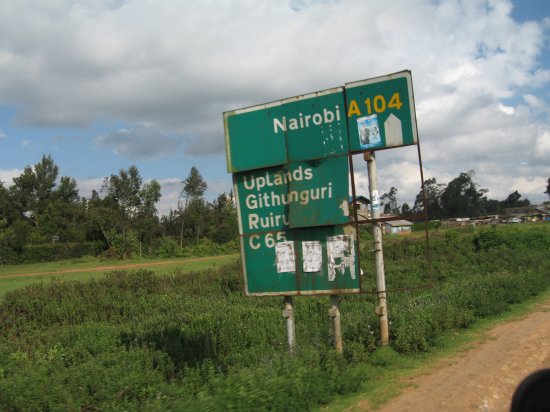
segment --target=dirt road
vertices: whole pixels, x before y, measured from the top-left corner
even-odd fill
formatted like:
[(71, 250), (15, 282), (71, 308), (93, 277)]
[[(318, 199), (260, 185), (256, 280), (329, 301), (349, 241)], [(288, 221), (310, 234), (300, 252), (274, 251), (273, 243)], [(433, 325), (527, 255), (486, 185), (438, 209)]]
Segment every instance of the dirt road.
[(430, 411), (462, 411), (492, 412), (509, 411), (511, 397), (516, 387), (523, 378), (535, 370), (550, 367), (550, 302), (535, 306), (535, 311), (523, 318), (498, 325), (488, 332), (488, 339), (475, 344), (473, 348), (443, 361), (424, 375), (411, 378), (408, 382), (411, 386), (400, 395), (381, 407), (379, 412)]

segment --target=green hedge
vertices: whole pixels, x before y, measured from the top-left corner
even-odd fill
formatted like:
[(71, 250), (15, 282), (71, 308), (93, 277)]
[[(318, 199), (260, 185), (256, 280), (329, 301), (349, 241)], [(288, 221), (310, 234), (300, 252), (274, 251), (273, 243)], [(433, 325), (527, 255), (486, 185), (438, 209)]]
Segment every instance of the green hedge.
[(104, 244), (100, 242), (84, 242), (82, 243), (61, 243), (33, 244), (25, 245), (19, 253), (9, 248), (4, 247), (0, 249), (0, 264), (6, 264), (35, 263), (78, 258), (89, 255), (96, 256), (101, 253)]
[[(188, 274), (156, 275), (150, 271), (114, 272), (105, 278), (81, 282), (72, 281), (37, 284), (7, 293), (0, 303), (0, 410), (282, 410), (312, 410), (340, 395), (358, 390), (362, 382), (375, 378), (375, 369), (386, 361), (376, 348), (379, 334), (374, 295), (342, 295), (340, 304), (345, 356), (338, 356), (333, 349), (330, 326), (328, 297), (297, 297), (294, 302), (298, 351), (294, 357), (287, 356), (285, 322), (281, 315), (282, 297), (244, 297), (239, 263), (213, 270)], [(435, 346), (441, 333), (470, 326), (475, 320), (503, 312), (510, 306), (550, 287), (549, 227), (540, 226), (526, 231), (451, 235), (432, 244), (437, 277), (433, 289), (394, 293), (388, 295), (391, 342), (392, 349), (404, 354), (426, 351)], [(387, 254), (391, 274), (413, 282), (419, 274), (408, 269), (410, 259), (422, 254), (422, 247), (412, 241), (388, 247)]]

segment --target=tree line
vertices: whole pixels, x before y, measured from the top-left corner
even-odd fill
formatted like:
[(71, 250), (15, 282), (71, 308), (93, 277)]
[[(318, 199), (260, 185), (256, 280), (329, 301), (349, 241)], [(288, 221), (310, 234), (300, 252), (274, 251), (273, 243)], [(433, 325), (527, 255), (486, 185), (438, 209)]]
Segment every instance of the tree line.
[[(221, 193), (212, 203), (204, 199), (207, 184), (196, 167), (191, 168), (189, 174), (182, 182), (182, 187), (177, 206), (166, 215), (160, 216), (156, 208), (161, 196), (161, 185), (155, 180), (145, 182), (135, 165), (104, 178), (100, 187), (88, 197), (80, 196), (76, 180), (68, 176), (59, 176), (59, 169), (50, 155), (43, 155), (40, 161), (32, 166), (26, 166), (21, 174), (13, 179), (13, 184), (9, 187), (0, 181), (0, 263), (48, 260), (62, 257), (75, 257), (87, 254), (125, 259), (130, 257), (158, 255), (163, 256), (176, 256), (196, 244), (217, 245), (235, 244), (238, 234), (237, 215), (231, 194)], [(487, 189), (480, 188), (473, 171), (468, 170), (446, 184), (438, 183), (434, 177), (423, 182), (430, 219), (476, 216), (501, 213), (508, 207), (525, 206), (531, 204), (517, 190), (501, 201), (486, 198)], [(394, 187), (380, 197), (384, 213), (404, 214), (424, 211), (423, 192), (419, 192), (412, 207), (406, 203), (399, 205), (397, 198), (398, 189)], [(79, 245), (71, 256), (69, 245)], [(550, 177), (546, 192), (550, 197)], [(55, 248), (56, 244), (64, 247)]]
[(161, 185), (155, 179), (145, 183), (135, 165), (104, 178), (101, 186), (88, 197), (80, 197), (76, 179), (68, 176), (59, 176), (59, 169), (50, 155), (44, 155), (40, 161), (32, 166), (26, 166), (20, 176), (14, 178), (11, 186), (6, 186), (0, 181), (0, 263), (6, 263), (6, 256), (19, 256), (28, 245), (55, 244), (88, 244), (95, 245), (88, 250), (100, 250), (102, 254), (116, 258), (160, 254), (176, 255), (184, 248), (205, 239), (220, 245), (235, 239), (238, 235), (236, 212), (230, 195), (222, 193), (212, 202), (206, 201), (204, 197), (207, 185), (197, 168), (192, 167), (188, 177), (184, 180), (177, 208), (165, 216), (159, 217), (156, 207), (161, 197)]
[[(412, 206), (406, 203), (399, 205), (397, 198), (398, 189), (393, 187), (379, 198), (385, 214), (399, 214), (418, 213), (427, 208), (430, 219), (441, 219), (463, 217), (475, 217), (487, 215), (503, 214), (507, 208), (530, 206), (530, 200), (524, 197), (516, 190), (512, 192), (503, 200), (489, 199), (486, 195), (488, 190), (480, 187), (476, 179), (474, 170), (461, 173), (447, 184), (438, 183), (435, 177), (424, 181), (425, 203), (422, 188), (418, 193)], [(546, 193), (550, 196), (550, 179), (548, 177)]]

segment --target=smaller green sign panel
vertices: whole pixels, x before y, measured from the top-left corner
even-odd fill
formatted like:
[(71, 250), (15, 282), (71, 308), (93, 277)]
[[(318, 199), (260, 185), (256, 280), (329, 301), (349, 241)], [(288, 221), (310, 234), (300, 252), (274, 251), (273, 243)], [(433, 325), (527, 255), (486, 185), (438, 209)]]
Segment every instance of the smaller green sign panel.
[(357, 82), (345, 84), (349, 135), (349, 147), (352, 152), (359, 151), (372, 150), (416, 144), (418, 142), (411, 74), (409, 70), (394, 74)]
[(286, 165), (234, 174), (234, 191), (237, 195), (237, 202), (241, 234), (246, 234), (285, 230), (295, 228), (349, 223), (349, 187), (348, 156), (341, 156), (318, 160), (293, 162)]
[(358, 267), (358, 253), (356, 232), (352, 225), (298, 229), (241, 236), (241, 246), (247, 295), (288, 295), (330, 293), (357, 293), (360, 289), (360, 275)]
[(340, 87), (332, 89), (290, 98), (280, 101), (224, 113), (224, 123), (228, 172), (237, 172), (270, 167), (287, 163), (343, 155), (348, 153), (347, 122), (345, 115), (344, 88)]

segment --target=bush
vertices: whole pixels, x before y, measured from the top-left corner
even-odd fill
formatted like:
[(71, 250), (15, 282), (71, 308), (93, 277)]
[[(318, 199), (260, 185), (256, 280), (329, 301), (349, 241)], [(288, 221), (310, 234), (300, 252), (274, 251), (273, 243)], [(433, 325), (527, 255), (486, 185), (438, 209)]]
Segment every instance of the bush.
[(5, 247), (0, 248), (0, 264), (10, 264), (35, 263), (78, 258), (88, 255), (96, 256), (101, 253), (103, 246), (102, 242), (85, 242), (83, 243), (58, 243), (36, 244), (30, 244), (23, 246), (21, 251), (18, 253), (12, 249)]
[(167, 258), (181, 256), (181, 249), (178, 243), (172, 238), (168, 237), (164, 237), (155, 252), (155, 254), (159, 257)]
[(11, 248), (7, 246), (0, 246), (0, 265), (9, 264), (15, 264), (20, 263), (19, 255), (16, 251)]
[(219, 244), (214, 242), (209, 239), (205, 238), (196, 243), (184, 247), (182, 253), (183, 256), (210, 256), (237, 252), (239, 250), (239, 246), (238, 241), (234, 240), (224, 244)]
[[(280, 297), (245, 298), (239, 263), (208, 271), (160, 276), (148, 271), (114, 272), (102, 279), (85, 282), (55, 282), (34, 285), (7, 293), (0, 303), (0, 410), (312, 410), (342, 394), (358, 390), (362, 382), (374, 378), (374, 368), (387, 366), (404, 354), (430, 350), (443, 332), (469, 326), (478, 319), (499, 313), (550, 286), (549, 230), (535, 227), (532, 234), (527, 229), (473, 234), (458, 232), (432, 243), (436, 280), (432, 289), (388, 294), (391, 348), (377, 349), (379, 330), (375, 295), (345, 295), (340, 298), (344, 356), (334, 353), (328, 312), (329, 300), (327, 296), (297, 297), (294, 302), (298, 350), (293, 358), (287, 355), (285, 322), (281, 315), (282, 301)], [(409, 264), (423, 255), (424, 243), (408, 241), (389, 245), (386, 250), (391, 276), (404, 284), (417, 282), (420, 276)], [(198, 248), (218, 248), (204, 241)]]

